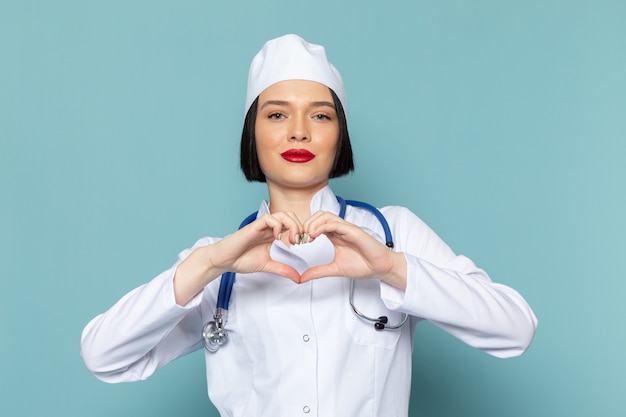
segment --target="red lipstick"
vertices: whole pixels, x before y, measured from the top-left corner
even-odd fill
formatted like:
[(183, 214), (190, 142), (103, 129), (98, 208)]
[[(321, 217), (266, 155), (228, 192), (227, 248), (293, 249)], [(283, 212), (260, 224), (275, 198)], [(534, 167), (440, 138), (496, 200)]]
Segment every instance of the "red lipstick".
[(293, 148), (295, 149), (290, 149), (286, 151), (281, 154), (282, 158), (289, 162), (298, 163), (305, 163), (310, 161), (315, 158), (314, 154), (305, 149), (300, 149), (302, 148), (297, 149)]

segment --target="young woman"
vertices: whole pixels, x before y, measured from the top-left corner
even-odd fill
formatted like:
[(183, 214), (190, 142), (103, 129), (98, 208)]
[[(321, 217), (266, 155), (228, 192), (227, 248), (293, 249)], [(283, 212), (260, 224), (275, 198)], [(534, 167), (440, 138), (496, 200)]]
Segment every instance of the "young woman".
[(329, 178), (341, 176), (353, 170), (352, 155), (345, 117), (345, 95), (341, 76), (327, 60), (324, 49), (291, 34), (267, 42), (251, 64), (241, 149), (241, 166), (248, 180), (266, 182), (269, 196), (250, 223), (225, 238), (204, 238), (180, 254), (178, 262), (150, 282), (130, 292), (106, 312), (90, 321), (82, 335), (82, 357), (92, 373), (107, 383), (145, 379), (170, 361), (203, 346), (203, 329), (214, 317), (222, 274), (231, 271), (237, 274), (231, 297), (227, 302), (228, 316), (216, 329), (227, 331), (227, 343), (205, 352), (209, 397), (223, 416), (408, 416), (413, 336), (416, 323), (425, 318), (469, 345), (501, 358), (519, 355), (529, 346), (536, 328), (536, 318), (524, 299), (514, 289), (495, 283), (468, 258), (455, 255), (439, 237), (408, 209), (401, 207), (380, 208), (393, 237), (394, 249), (390, 250), (382, 223), (369, 209), (343, 205), (328, 186)]

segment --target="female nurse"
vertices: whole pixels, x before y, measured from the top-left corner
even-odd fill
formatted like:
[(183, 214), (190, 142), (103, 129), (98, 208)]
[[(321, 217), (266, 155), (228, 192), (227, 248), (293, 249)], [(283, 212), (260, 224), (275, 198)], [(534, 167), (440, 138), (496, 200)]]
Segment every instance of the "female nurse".
[[(213, 319), (222, 273), (232, 270), (237, 276), (227, 311), (228, 342), (215, 352), (205, 351), (208, 395), (222, 416), (407, 416), (410, 390), (412, 348), (415, 324), (426, 319), (469, 345), (501, 358), (523, 354), (532, 340), (537, 322), (532, 310), (515, 290), (494, 282), (467, 257), (456, 255), (428, 226), (406, 208), (394, 206), (381, 208), (394, 238), (394, 251), (385, 246), (382, 226), (373, 213), (361, 208), (348, 206), (342, 219), (339, 202), (329, 187), (329, 179), (347, 174), (354, 168), (345, 114), (346, 98), (340, 73), (328, 61), (323, 47), (309, 43), (293, 34), (268, 41), (251, 62), (241, 147), (241, 167), (247, 179), (266, 183), (270, 200), (262, 202), (255, 220), (224, 238), (206, 237), (180, 253), (177, 263), (151, 281), (127, 294), (106, 312), (93, 319), (83, 331), (81, 353), (87, 367), (97, 378), (110, 383), (144, 379), (172, 360), (203, 347), (203, 324)], [(387, 316), (390, 324), (400, 325), (397, 330), (379, 330), (353, 311), (352, 305), (367, 317)]]

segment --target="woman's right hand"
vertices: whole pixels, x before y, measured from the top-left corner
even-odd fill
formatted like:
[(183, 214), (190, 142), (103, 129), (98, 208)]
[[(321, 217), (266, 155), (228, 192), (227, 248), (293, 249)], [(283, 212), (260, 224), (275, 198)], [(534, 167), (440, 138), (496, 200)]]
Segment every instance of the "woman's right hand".
[(303, 231), (302, 224), (293, 212), (279, 212), (270, 214), (265, 214), (243, 228), (215, 243), (195, 250), (182, 262), (178, 265), (174, 280), (174, 291), (177, 304), (184, 305), (199, 292), (210, 282), (225, 272), (229, 271), (240, 273), (266, 272), (283, 276), (299, 283), (300, 275), (293, 267), (273, 260), (270, 256), (270, 249), (274, 240), (283, 240), (290, 244), (296, 243), (296, 239)]

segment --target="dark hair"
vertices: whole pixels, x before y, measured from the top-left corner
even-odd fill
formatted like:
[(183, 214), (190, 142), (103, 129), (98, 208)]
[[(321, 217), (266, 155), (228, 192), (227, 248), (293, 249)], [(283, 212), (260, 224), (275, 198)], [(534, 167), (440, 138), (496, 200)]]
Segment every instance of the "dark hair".
[[(251, 105), (246, 115), (243, 126), (240, 149), (240, 167), (248, 181), (266, 182), (265, 176), (261, 169), (258, 159), (256, 146), (255, 129), (258, 101), (258, 96)], [(339, 134), (334, 163), (330, 173), (329, 178), (337, 178), (352, 172), (354, 168), (353, 154), (349, 137), (346, 116), (342, 105), (339, 99), (333, 90), (329, 88), (332, 96), (338, 118), (339, 128)]]

